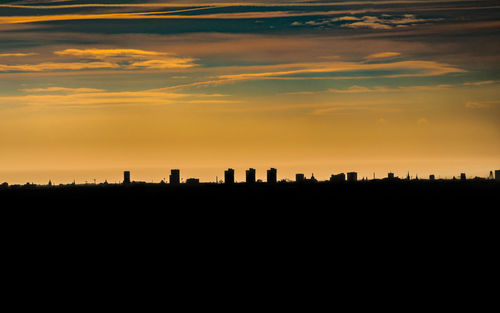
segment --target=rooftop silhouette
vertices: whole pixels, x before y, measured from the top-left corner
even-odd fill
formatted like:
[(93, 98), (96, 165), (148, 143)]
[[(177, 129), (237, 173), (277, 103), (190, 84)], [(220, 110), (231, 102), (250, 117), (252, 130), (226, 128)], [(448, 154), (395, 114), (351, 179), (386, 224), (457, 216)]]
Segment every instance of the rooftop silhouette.
[[(432, 182), (437, 181), (453, 181), (457, 180), (464, 182), (471, 181), (485, 181), (500, 182), (500, 170), (491, 171), (484, 177), (480, 177), (468, 178), (466, 173), (460, 173), (458, 180), (455, 176), (451, 178), (441, 178), (437, 179), (435, 174), (430, 174), (427, 179), (420, 179), (417, 173), (413, 178), (408, 171), (406, 178), (400, 178), (392, 172), (388, 172), (386, 177), (380, 179), (376, 178), (374, 173), (372, 180), (365, 176), (359, 179), (357, 172), (352, 172), (332, 174), (328, 180), (320, 181), (311, 173), (311, 178), (307, 178), (303, 173), (299, 173), (295, 174), (295, 180), (284, 179), (278, 180), (277, 174), (278, 170), (275, 168), (271, 168), (266, 171), (266, 182), (256, 178), (257, 174), (256, 168), (250, 168), (245, 171), (245, 180), (241, 182), (236, 181), (235, 177), (236, 171), (232, 168), (228, 168), (224, 173), (224, 184), (228, 185), (237, 184), (299, 184), (316, 182), (331, 183), (357, 183), (382, 180), (391, 182), (414, 181)], [(169, 185), (194, 184), (216, 184), (220, 182), (218, 178), (213, 182), (202, 182), (197, 178), (188, 178), (184, 181), (181, 177), (181, 173), (180, 169), (171, 169), (169, 177)], [(126, 185), (141, 184), (156, 184), (153, 182), (148, 183), (139, 181), (132, 180), (131, 171), (127, 170), (123, 172), (123, 180), (120, 184)], [(59, 184), (59, 186), (71, 185), (75, 186), (82, 185), (74, 181), (70, 184)], [(10, 186), (8, 182), (3, 182), (0, 187), (7, 188)], [(23, 186), (44, 186), (31, 183), (27, 183)], [(56, 186), (50, 179), (46, 186)], [(97, 185), (96, 179), (93, 179), (93, 185)], [(112, 184), (105, 180), (102, 184)], [(165, 184), (164, 179), (158, 184)], [(84, 185), (90, 185), (87, 180)], [(16, 184), (12, 186), (22, 186)]]
[(329, 180), (319, 180), (312, 174), (309, 179), (302, 173), (297, 174), (294, 181), (283, 179), (277, 180), (277, 169), (271, 168), (265, 172), (267, 181), (256, 180), (257, 170), (249, 169), (245, 171), (245, 181), (239, 183), (234, 179), (236, 172), (233, 168), (226, 170), (224, 184), (214, 182), (201, 182), (199, 178), (189, 177), (182, 181), (179, 169), (171, 170), (169, 185), (163, 181), (158, 183), (133, 180), (133, 171), (124, 171), (124, 181), (119, 183), (98, 182), (88, 183), (54, 184), (52, 179), (46, 186), (29, 183), (22, 185), (11, 185), (4, 183), (0, 185), (0, 199), (6, 203), (13, 200), (17, 203), (29, 203), (36, 206), (44, 201), (69, 206), (94, 205), (115, 207), (118, 203), (123, 207), (141, 208), (147, 204), (154, 207), (175, 208), (174, 203), (204, 207), (211, 204), (227, 207), (245, 205), (272, 207), (294, 207), (298, 205), (311, 209), (311, 204), (332, 209), (355, 205), (373, 207), (374, 203), (382, 203), (389, 207), (405, 207), (419, 205), (423, 207), (436, 206), (462, 206), (468, 203), (473, 208), (479, 203), (489, 201), (494, 204), (500, 192), (500, 170), (495, 171), (495, 179), (477, 177), (469, 178), (460, 175), (461, 179), (435, 179), (433, 174), (428, 179), (406, 178), (402, 179), (392, 175), (379, 179), (359, 179), (356, 172), (332, 174)]

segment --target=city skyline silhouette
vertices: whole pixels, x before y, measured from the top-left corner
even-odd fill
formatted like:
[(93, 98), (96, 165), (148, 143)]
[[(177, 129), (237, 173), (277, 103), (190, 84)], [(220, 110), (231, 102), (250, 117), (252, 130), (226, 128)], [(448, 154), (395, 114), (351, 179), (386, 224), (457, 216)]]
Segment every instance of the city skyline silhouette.
[[(58, 183), (62, 186), (67, 185), (96, 185), (121, 184), (125, 185), (136, 184), (167, 184), (171, 185), (190, 184), (224, 184), (228, 185), (235, 184), (249, 184), (264, 183), (268, 184), (285, 183), (311, 183), (324, 182), (335, 183), (354, 183), (368, 181), (380, 181), (382, 180), (391, 182), (416, 181), (427, 181), (431, 182), (436, 181), (491, 181), (500, 182), (500, 170), (491, 170), (488, 175), (484, 176), (467, 177), (467, 174), (462, 172), (455, 176), (449, 177), (443, 177), (431, 174), (426, 177), (421, 175), (419, 179), (418, 173), (411, 175), (409, 170), (405, 176), (400, 177), (389, 171), (385, 176), (376, 177), (375, 172), (372, 177), (365, 176), (359, 177), (357, 172), (337, 173), (332, 173), (328, 179), (318, 180), (312, 172), (309, 179), (304, 173), (296, 173), (294, 180), (288, 177), (280, 177), (276, 168), (271, 168), (265, 171), (266, 179), (258, 179), (256, 168), (250, 168), (245, 171), (245, 180), (239, 180), (235, 179), (235, 169), (229, 168), (224, 171), (224, 179), (219, 179), (217, 175), (214, 180), (201, 180), (195, 177), (188, 177), (184, 178), (180, 169), (171, 169), (168, 178), (160, 181), (152, 181), (134, 180), (131, 171), (123, 171), (123, 177), (121, 181), (108, 181), (108, 179), (98, 182), (95, 178), (92, 182), (87, 181), (78, 183), (74, 180), (70, 183)], [(45, 186), (43, 183), (36, 183), (28, 181), (23, 185), (32, 186)], [(5, 180), (1, 186), (7, 187), (11, 185), (20, 186), (23, 184), (10, 184)], [(50, 179), (46, 186), (52, 186), (52, 179)]]

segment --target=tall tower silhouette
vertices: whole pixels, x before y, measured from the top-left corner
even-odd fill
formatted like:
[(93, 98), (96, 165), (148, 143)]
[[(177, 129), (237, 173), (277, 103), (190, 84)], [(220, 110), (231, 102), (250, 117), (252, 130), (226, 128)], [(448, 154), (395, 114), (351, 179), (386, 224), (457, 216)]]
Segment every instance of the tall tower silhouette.
[(180, 170), (178, 169), (172, 169), (169, 178), (170, 184), (180, 184)]
[(224, 173), (224, 183), (227, 184), (234, 184), (234, 169), (230, 168), (228, 168)]
[(267, 183), (274, 184), (277, 182), (277, 170), (274, 168), (269, 168), (271, 169), (267, 170)]
[(250, 169), (246, 170), (246, 183), (255, 183), (256, 181), (256, 170), (252, 168), (248, 168)]
[(124, 174), (123, 184), (130, 184), (130, 171), (124, 171), (123, 175)]

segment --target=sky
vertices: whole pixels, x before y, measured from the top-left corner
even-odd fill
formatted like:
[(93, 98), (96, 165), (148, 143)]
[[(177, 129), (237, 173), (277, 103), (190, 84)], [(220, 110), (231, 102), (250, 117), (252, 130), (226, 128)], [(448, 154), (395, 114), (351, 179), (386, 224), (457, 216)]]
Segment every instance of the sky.
[(241, 2), (221, 1), (16, 1), (0, 1), (0, 182), (19, 183), (60, 183), (122, 180), (122, 171), (131, 170), (133, 180), (157, 182), (168, 177), (170, 168), (180, 168), (182, 178), (196, 177), (204, 181), (215, 181), (229, 167), (236, 169), (236, 180), (243, 180), (245, 168), (257, 168), (257, 178), (264, 179), (266, 168), (278, 168), (278, 179), (294, 179), (296, 172), (326, 180), (333, 174), (357, 170), (360, 177), (385, 177), (389, 171), (398, 175), (452, 177), (464, 172), (470, 177), (486, 177), (491, 170), (500, 169), (500, 4), (496, 1), (291, 1)]

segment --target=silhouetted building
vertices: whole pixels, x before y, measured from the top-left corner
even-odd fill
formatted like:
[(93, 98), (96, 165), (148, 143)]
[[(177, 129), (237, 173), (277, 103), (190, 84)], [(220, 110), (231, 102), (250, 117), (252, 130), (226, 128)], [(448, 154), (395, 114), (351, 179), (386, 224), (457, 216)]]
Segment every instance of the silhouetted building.
[(305, 182), (305, 175), (300, 173), (296, 174), (296, 181), (297, 183), (301, 183)]
[(331, 175), (330, 180), (330, 182), (345, 182), (346, 178), (345, 174), (343, 173), (342, 173), (335, 175)]
[(224, 183), (227, 184), (234, 184), (234, 169), (230, 168), (224, 172)]
[(316, 177), (315, 179), (313, 172), (311, 176), (311, 178), (307, 181), (314, 183), (318, 182), (317, 181)]
[(178, 169), (172, 169), (169, 178), (170, 184), (180, 184), (180, 170)]
[(495, 179), (496, 181), (500, 181), (500, 170), (495, 170)]
[(460, 178), (460, 180), (466, 180), (466, 174), (465, 173), (461, 173)]
[(435, 180), (435, 175), (430, 175), (429, 178), (429, 180)]
[(388, 173), (388, 177), (386, 177), (390, 180), (393, 180), (394, 178), (394, 173), (390, 173), (392, 172)]
[(357, 172), (350, 172), (348, 173), (347, 174), (347, 181), (350, 182), (356, 182), (357, 180)]
[(199, 179), (195, 178), (190, 178), (186, 179), (186, 184), (199, 184)]
[(124, 171), (124, 175), (123, 184), (130, 184), (130, 171)]
[(494, 171), (490, 171), (488, 178), (488, 179), (493, 180), (494, 179), (493, 172)]
[(255, 183), (256, 181), (256, 170), (252, 168), (248, 168), (250, 169), (246, 170), (246, 183)]
[(267, 183), (275, 184), (277, 181), (277, 170), (274, 168), (270, 168), (272, 169), (267, 170)]

